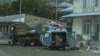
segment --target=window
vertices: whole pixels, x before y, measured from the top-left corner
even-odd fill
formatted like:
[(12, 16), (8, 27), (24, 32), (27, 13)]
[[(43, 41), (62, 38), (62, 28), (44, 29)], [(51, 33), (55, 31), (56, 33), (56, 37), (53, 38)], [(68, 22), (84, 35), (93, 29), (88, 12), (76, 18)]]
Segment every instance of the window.
[(92, 21), (93, 20), (84, 20), (83, 23), (83, 34), (90, 34), (92, 29), (92, 23), (91, 25)]
[(94, 0), (84, 0), (84, 8), (93, 8), (94, 4)]
[(96, 7), (100, 6), (100, 0), (95, 0), (96, 2), (95, 6), (96, 4)]

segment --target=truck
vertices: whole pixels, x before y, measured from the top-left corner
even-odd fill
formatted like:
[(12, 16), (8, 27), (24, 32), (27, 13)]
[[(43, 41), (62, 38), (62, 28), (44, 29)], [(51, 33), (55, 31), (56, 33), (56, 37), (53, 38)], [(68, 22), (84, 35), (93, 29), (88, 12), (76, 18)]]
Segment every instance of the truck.
[[(59, 29), (54, 29), (46, 31), (45, 33), (40, 35), (40, 38), (43, 46), (49, 49), (61, 49), (65, 50), (67, 46), (67, 49), (72, 49), (76, 48), (75, 45), (75, 39), (71, 34), (70, 35), (66, 29), (57, 28)], [(58, 35), (58, 39), (57, 37)]]
[(41, 43), (39, 41), (39, 36), (41, 35), (35, 32), (37, 31), (33, 32), (28, 31), (28, 26), (24, 23), (16, 23), (12, 25), (11, 29), (11, 33), (9, 39), (10, 37), (10, 41), (8, 43), (12, 45), (15, 45), (19, 43), (19, 44), (23, 46), (28, 45), (32, 45)]

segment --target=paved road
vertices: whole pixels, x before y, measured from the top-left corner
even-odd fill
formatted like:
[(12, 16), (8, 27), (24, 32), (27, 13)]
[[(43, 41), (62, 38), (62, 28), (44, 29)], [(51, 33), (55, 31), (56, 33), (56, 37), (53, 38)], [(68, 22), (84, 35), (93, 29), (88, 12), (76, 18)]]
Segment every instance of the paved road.
[(17, 46), (19, 45), (15, 46), (5, 45), (0, 45), (0, 56), (100, 56), (100, 53), (95, 53), (90, 51), (86, 51), (72, 50), (74, 51), (66, 50), (47, 50), (42, 47), (26, 46)]

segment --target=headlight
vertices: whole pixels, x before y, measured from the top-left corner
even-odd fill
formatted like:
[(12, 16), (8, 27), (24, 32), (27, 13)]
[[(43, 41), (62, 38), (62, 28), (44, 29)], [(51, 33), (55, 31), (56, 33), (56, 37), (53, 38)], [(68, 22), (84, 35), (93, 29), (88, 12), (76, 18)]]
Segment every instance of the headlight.
[(49, 37), (49, 34), (47, 33), (46, 32), (45, 37)]

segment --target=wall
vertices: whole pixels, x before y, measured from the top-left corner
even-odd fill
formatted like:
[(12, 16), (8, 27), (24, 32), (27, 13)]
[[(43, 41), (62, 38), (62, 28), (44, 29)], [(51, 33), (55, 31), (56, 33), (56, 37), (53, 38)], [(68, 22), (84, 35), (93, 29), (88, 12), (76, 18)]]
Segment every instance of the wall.
[(83, 0), (74, 0), (74, 13), (79, 13), (83, 12)]
[(82, 34), (82, 18), (78, 17), (77, 17), (73, 19), (73, 24), (72, 31), (76, 33), (74, 34)]
[(84, 8), (84, 4), (85, 6), (84, 1), (85, 0), (74, 0), (74, 13), (78, 13), (85, 12), (93, 12), (100, 11), (100, 6), (97, 6), (95, 5), (96, 1), (94, 0), (93, 7), (91, 8)]
[(96, 7), (95, 6), (94, 11), (99, 11), (100, 13), (100, 7)]
[[(83, 39), (85, 40), (89, 40), (91, 36), (95, 35), (96, 30), (97, 32), (96, 25), (99, 24), (99, 30), (98, 30), (100, 35), (100, 33), (100, 17), (98, 16), (95, 17), (95, 20), (93, 16), (92, 17), (75, 17), (73, 20), (73, 29), (72, 27), (73, 33), (74, 31), (76, 35), (79, 34), (81, 34)], [(92, 23), (92, 29), (90, 33), (91, 34), (83, 34), (82, 31), (83, 27), (82, 29), (83, 24), (84, 23), (82, 23), (84, 19), (91, 19), (92, 21), (91, 25)], [(100, 36), (99, 34), (99, 39), (100, 41)], [(76, 38), (76, 37), (75, 36), (75, 38)]]
[(14, 22), (20, 22), (24, 23), (25, 21), (25, 17), (21, 17), (23, 18), (19, 18), (15, 20), (12, 21)]

